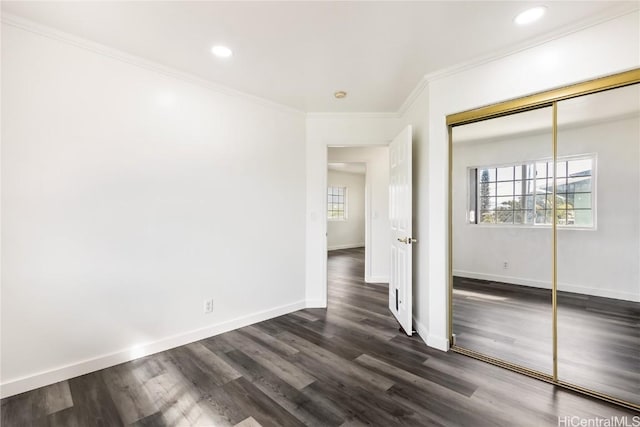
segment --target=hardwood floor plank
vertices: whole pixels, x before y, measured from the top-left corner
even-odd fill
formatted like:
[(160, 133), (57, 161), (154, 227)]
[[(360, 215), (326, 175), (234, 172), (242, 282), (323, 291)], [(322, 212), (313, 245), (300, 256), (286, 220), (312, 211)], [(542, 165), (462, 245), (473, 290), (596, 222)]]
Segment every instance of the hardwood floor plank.
[(228, 383), (224, 385), (224, 390), (237, 405), (242, 409), (244, 413), (253, 418), (265, 427), (294, 427), (303, 426), (304, 424), (275, 402), (244, 378), (242, 377)]
[(305, 387), (316, 380), (314, 377), (307, 373), (273, 352), (260, 345), (246, 336), (235, 331), (225, 334), (225, 339), (232, 345), (253, 359), (264, 367), (270, 370), (282, 379), (297, 389), (301, 389)]
[(235, 427), (262, 427), (253, 417), (249, 417), (234, 426)]
[(182, 384), (182, 387), (175, 391), (179, 410), (192, 424), (201, 425), (231, 426), (242, 420), (245, 416), (232, 399), (227, 396), (222, 387), (216, 384), (215, 379), (208, 371), (203, 371), (193, 362), (189, 356), (185, 357), (186, 348), (179, 348), (167, 352), (166, 358), (162, 361), (168, 373), (172, 375), (174, 383)]
[(69, 380), (69, 386), (74, 404), (73, 408), (77, 418), (78, 423), (83, 426), (115, 427), (124, 425), (116, 406), (103, 379), (102, 372), (98, 371), (93, 373), (77, 377)]
[(101, 371), (103, 379), (124, 424), (129, 425), (158, 411), (158, 408), (148, 394), (145, 388), (138, 386), (138, 380), (128, 366), (124, 365), (117, 365), (110, 369)]
[(230, 381), (234, 380), (240, 377), (242, 375), (226, 362), (199, 342), (198, 342), (183, 346), (192, 353), (197, 365), (200, 369), (209, 373), (218, 385), (223, 385)]
[(226, 354), (238, 371), (256, 387), (292, 414), (307, 425), (320, 426), (328, 424), (337, 425), (344, 421), (340, 413), (334, 411), (332, 407), (328, 407), (310, 399), (303, 393), (290, 385), (240, 351), (234, 351)]
[(277, 339), (274, 335), (269, 334), (253, 326), (249, 326), (239, 330), (239, 332), (251, 336), (255, 341), (282, 356), (290, 356), (298, 353), (298, 350)]
[(383, 391), (388, 389), (393, 385), (393, 381), (381, 375), (378, 375), (366, 369), (363, 369), (349, 360), (346, 360), (333, 353), (307, 341), (289, 332), (283, 332), (277, 336), (318, 362), (319, 363), (329, 363), (336, 372), (345, 377), (356, 379), (369, 387)]
[(73, 406), (73, 402), (67, 380), (41, 388), (44, 396), (46, 411), (48, 415), (64, 410)]
[(47, 421), (46, 425), (49, 427), (85, 427), (78, 420), (74, 407), (69, 407), (51, 414), (47, 417)]

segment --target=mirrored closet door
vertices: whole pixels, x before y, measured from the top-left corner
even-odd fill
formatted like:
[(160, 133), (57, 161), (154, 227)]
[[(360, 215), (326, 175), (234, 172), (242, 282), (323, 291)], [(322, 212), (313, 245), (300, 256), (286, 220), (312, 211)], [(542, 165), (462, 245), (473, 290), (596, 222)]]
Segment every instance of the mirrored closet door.
[(552, 374), (552, 246), (551, 212), (553, 180), (553, 131), (552, 108), (548, 107), (459, 126), (452, 128), (452, 172), (453, 330), (457, 346), (545, 374)]
[(626, 72), (448, 116), (450, 135), (450, 329), (453, 350), (562, 386), (640, 411), (640, 68)]
[(639, 84), (557, 102), (557, 172), (556, 187), (557, 221), (558, 374), (559, 380), (640, 405), (640, 94)]

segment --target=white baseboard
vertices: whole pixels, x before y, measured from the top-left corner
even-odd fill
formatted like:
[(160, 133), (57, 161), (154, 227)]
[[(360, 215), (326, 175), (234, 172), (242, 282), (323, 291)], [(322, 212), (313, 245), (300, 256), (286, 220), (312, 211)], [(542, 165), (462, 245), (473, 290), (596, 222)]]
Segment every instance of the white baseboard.
[(368, 283), (388, 283), (389, 281), (389, 277), (387, 276), (366, 276), (365, 278), (365, 282)]
[(180, 334), (164, 338), (160, 340), (131, 348), (118, 351), (56, 368), (13, 380), (0, 384), (0, 396), (3, 398), (62, 381), (152, 354), (160, 352), (236, 329), (296, 311), (307, 307), (306, 301), (300, 301), (282, 306), (201, 328)]
[(365, 243), (363, 241), (362, 243), (358, 243), (348, 244), (338, 245), (328, 246), (328, 251), (338, 250), (343, 249), (348, 249), (365, 247)]
[(433, 335), (427, 335), (427, 337), (426, 342), (429, 347), (432, 347), (445, 352), (449, 350), (450, 346), (449, 340), (446, 338)]
[(413, 320), (413, 326), (416, 331), (423, 342), (427, 345), (426, 340), (427, 335), (428, 337), (428, 329), (414, 317)]
[(306, 303), (306, 308), (327, 308), (327, 304), (326, 301), (318, 300), (307, 300)]
[[(459, 270), (454, 270), (454, 276), (483, 280), (500, 282), (546, 289), (551, 289), (551, 281), (541, 281), (518, 277), (474, 272)], [(559, 282), (558, 289), (562, 291), (586, 295), (630, 301), (640, 302), (640, 295), (627, 292), (574, 285), (569, 283)]]
[(429, 334), (428, 330), (426, 326), (420, 322), (414, 317), (413, 322), (414, 328), (417, 332), (422, 341), (428, 346), (445, 352), (449, 350), (450, 344), (448, 339)]

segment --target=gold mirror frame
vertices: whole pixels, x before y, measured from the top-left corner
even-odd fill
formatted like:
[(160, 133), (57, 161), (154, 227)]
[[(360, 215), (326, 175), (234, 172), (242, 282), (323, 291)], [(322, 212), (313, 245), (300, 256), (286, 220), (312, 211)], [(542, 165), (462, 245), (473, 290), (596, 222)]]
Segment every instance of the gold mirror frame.
[[(449, 272), (448, 297), (448, 332), (451, 345), (451, 350), (531, 377), (635, 410), (640, 410), (640, 406), (599, 392), (562, 381), (558, 379), (557, 304), (557, 221), (552, 221), (552, 329), (553, 373), (551, 375), (534, 370), (455, 345), (453, 331), (453, 217), (453, 175), (452, 171), (453, 161), (453, 127), (481, 121), (545, 107), (553, 107), (552, 119), (554, 176), (556, 176), (557, 144), (557, 103), (564, 100), (640, 83), (640, 68), (571, 85), (495, 104), (446, 116), (446, 121), (448, 128), (449, 148), (448, 241), (448, 268)], [(556, 207), (554, 202), (552, 209), (552, 218), (556, 218)], [(554, 184), (553, 195), (555, 201), (556, 189)]]

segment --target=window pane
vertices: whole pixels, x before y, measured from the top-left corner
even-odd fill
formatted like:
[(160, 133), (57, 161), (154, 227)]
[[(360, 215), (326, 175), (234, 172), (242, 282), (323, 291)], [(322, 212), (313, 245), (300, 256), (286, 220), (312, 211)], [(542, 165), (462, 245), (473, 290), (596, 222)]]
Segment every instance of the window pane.
[(505, 197), (497, 197), (496, 200), (497, 204), (496, 209), (503, 209), (512, 210), (513, 208), (513, 200), (514, 200), (513, 196), (507, 196)]
[(560, 225), (567, 225), (567, 211), (563, 209), (557, 209), (556, 212), (557, 220), (557, 224)]
[(534, 211), (534, 200), (533, 196), (518, 196), (520, 197), (516, 197), (516, 201), (515, 204), (517, 208)]
[(574, 199), (573, 208), (576, 209), (589, 209), (592, 207), (591, 202), (591, 194), (589, 193), (578, 193), (574, 195)]
[(563, 193), (567, 192), (567, 179), (565, 178), (560, 178), (556, 179), (556, 192), (559, 193)]
[(568, 161), (568, 177), (581, 176), (592, 176), (592, 159), (582, 159), (580, 160), (572, 160)]
[(511, 182), (498, 182), (497, 185), (497, 195), (500, 196), (509, 196), (514, 194), (514, 185), (513, 181), (509, 181)]
[(494, 168), (484, 168), (478, 170), (479, 180), (480, 183), (487, 182), (495, 182), (496, 180), (496, 169)]
[(547, 162), (540, 162), (536, 164), (536, 177), (539, 179), (548, 177), (547, 172)]
[(478, 191), (479, 196), (482, 197), (495, 196), (496, 194), (496, 183), (484, 182), (480, 182), (479, 186)]
[(497, 171), (497, 180), (500, 181), (512, 181), (514, 178), (514, 167), (510, 166), (512, 167), (506, 167), (498, 168)]
[(593, 220), (592, 216), (593, 216), (592, 212), (589, 208), (589, 210), (578, 210), (574, 211), (575, 218), (574, 219), (574, 226), (580, 226), (589, 227), (593, 226)]
[(483, 211), (495, 209), (496, 206), (496, 202), (494, 197), (481, 197), (480, 200), (480, 209)]
[[(556, 194), (556, 209), (568, 209), (569, 207), (567, 203), (567, 195), (565, 194)], [(549, 206), (553, 207), (552, 205)]]
[(479, 220), (480, 223), (495, 223), (496, 221), (495, 211), (482, 211)]
[(510, 210), (506, 211), (502, 211), (498, 210), (497, 212), (496, 210), (496, 222), (499, 223), (513, 223), (513, 211)]
[(518, 165), (514, 167), (515, 174), (514, 178), (515, 180), (519, 180), (523, 179), (523, 168), (526, 168), (526, 166), (522, 165)]
[(550, 224), (552, 212), (551, 210), (539, 209), (536, 210), (535, 220), (535, 224)]
[(572, 177), (568, 178), (567, 191), (570, 192), (592, 192), (592, 177)]
[(532, 179), (536, 177), (536, 169), (535, 164), (527, 164), (529, 165), (525, 165), (525, 169), (524, 169), (526, 173), (524, 178), (528, 179)]
[(536, 210), (542, 210), (546, 209), (546, 203), (547, 199), (545, 194), (537, 194), (535, 198), (535, 204)]
[(533, 194), (533, 180), (527, 180), (525, 181), (515, 181), (514, 190), (514, 194), (517, 195)]
[(565, 161), (561, 161), (557, 162), (557, 177), (559, 178), (566, 177), (567, 175), (567, 162)]
[(523, 224), (525, 223), (526, 211), (521, 210), (518, 210), (514, 211), (514, 223), (517, 224)]

